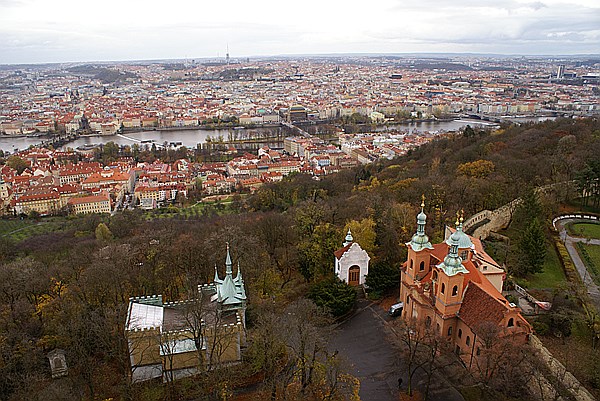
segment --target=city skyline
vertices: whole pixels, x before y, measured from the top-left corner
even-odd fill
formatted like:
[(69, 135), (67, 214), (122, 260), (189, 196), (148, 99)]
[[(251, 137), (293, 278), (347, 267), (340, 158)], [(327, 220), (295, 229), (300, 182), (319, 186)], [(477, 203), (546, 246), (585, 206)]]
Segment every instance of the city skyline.
[(568, 55), (600, 53), (600, 4), (587, 0), (551, 0), (531, 2), (504, 0), (491, 3), (466, 0), (449, 3), (439, 0), (423, 2), (411, 1), (382, 1), (371, 4), (355, 1), (340, 3), (309, 0), (303, 3), (282, 5), (273, 1), (212, 3), (191, 3), (175, 0), (167, 7), (156, 1), (142, 2), (138, 1), (120, 2), (109, 0), (102, 3), (83, 4), (69, 0), (46, 2), (35, 0), (0, 0), (0, 64), (165, 59), (225, 58), (227, 44), (232, 58), (306, 54), (365, 53), (487, 53), (513, 55)]

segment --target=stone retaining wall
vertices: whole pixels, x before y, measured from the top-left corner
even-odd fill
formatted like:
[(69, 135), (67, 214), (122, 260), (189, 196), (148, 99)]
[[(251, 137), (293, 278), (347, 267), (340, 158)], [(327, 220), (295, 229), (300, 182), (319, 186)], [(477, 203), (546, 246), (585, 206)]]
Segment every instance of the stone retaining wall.
[(552, 374), (556, 375), (556, 377), (560, 379), (562, 383), (569, 391), (575, 400), (580, 401), (596, 401), (595, 397), (568, 371), (566, 369), (564, 365), (552, 356), (548, 349), (544, 347), (541, 341), (534, 335), (530, 335), (530, 339), (529, 341), (533, 348), (534, 348), (540, 352), (540, 356)]
[(472, 216), (464, 222), (463, 229), (467, 231), (478, 223), (484, 220), (490, 220), (486, 223), (476, 228), (471, 235), (476, 238), (482, 239), (486, 239), (492, 231), (498, 231), (507, 227), (511, 220), (514, 210), (521, 201), (522, 199), (518, 198), (503, 206), (493, 211), (485, 210)]

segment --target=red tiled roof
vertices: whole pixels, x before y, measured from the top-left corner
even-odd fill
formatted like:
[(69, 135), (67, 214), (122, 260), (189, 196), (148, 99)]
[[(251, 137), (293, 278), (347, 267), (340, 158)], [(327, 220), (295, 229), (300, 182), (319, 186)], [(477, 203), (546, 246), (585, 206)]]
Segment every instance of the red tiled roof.
[(339, 260), (347, 250), (351, 247), (353, 243), (351, 243), (341, 248), (334, 252), (335, 257)]
[(109, 201), (110, 200), (107, 196), (97, 195), (93, 195), (91, 196), (79, 197), (75, 198), (71, 198), (68, 202), (70, 204), (78, 204), (93, 203)]
[(48, 200), (61, 198), (60, 197), (60, 195), (56, 192), (52, 192), (48, 193), (45, 193), (28, 195), (24, 195), (20, 197), (15, 201), (18, 203), (22, 203), (32, 201)]
[(464, 322), (472, 329), (482, 322), (486, 321), (490, 321), (498, 325), (504, 317), (505, 313), (509, 310), (508, 302), (502, 296), (502, 300), (485, 291), (478, 283), (471, 281), (468, 286), (463, 299), (459, 312), (459, 318)]

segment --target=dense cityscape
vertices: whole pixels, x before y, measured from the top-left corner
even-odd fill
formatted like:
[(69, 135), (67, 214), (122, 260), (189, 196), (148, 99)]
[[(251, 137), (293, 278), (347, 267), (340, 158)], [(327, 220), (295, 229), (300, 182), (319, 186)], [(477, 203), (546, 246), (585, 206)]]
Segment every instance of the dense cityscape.
[(423, 58), (382, 56), (351, 58), (237, 60), (152, 62), (108, 64), (73, 64), (5, 67), (0, 72), (0, 131), (6, 135), (42, 134), (60, 128), (69, 135), (84, 129), (103, 134), (113, 134), (122, 129), (196, 127), (216, 122), (233, 122), (243, 126), (269, 124), (292, 120), (319, 122), (347, 118), (356, 113), (378, 123), (391, 119), (438, 119), (464, 115), (497, 118), (509, 116), (572, 115), (584, 116), (598, 113), (598, 85), (600, 78), (597, 61), (584, 58), (573, 59), (466, 57)]

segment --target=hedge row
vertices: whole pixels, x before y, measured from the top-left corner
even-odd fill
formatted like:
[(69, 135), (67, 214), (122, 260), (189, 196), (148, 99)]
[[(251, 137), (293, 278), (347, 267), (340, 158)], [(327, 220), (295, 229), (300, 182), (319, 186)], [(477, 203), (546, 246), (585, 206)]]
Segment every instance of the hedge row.
[(563, 242), (557, 236), (553, 236), (554, 241), (554, 245), (557, 252), (561, 261), (565, 274), (568, 280), (573, 283), (579, 285), (583, 284), (575, 266), (571, 259), (567, 249)]

